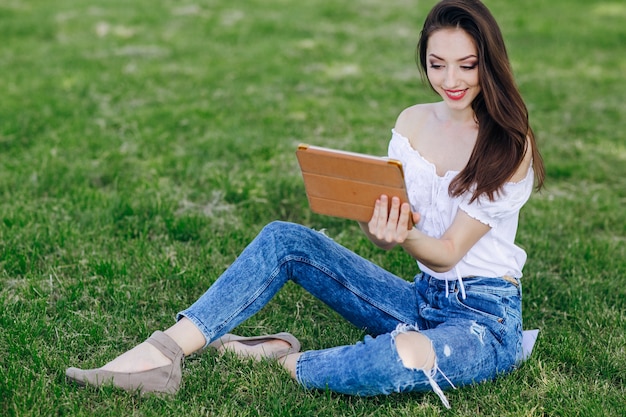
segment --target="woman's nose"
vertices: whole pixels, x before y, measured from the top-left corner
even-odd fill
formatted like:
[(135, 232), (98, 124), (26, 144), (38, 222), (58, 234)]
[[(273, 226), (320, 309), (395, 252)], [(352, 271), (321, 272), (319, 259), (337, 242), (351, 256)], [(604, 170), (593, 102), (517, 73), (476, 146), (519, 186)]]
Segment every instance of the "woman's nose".
[(447, 66), (446, 69), (444, 81), (444, 88), (449, 89), (451, 89), (458, 86), (458, 74), (456, 69), (452, 66)]

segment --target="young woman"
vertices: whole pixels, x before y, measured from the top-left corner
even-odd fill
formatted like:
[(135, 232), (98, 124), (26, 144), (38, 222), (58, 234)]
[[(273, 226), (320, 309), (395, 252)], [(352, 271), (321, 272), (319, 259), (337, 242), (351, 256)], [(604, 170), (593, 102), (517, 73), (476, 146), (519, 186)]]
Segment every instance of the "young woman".
[[(389, 156), (402, 161), (411, 203), (400, 204), (396, 197), (382, 195), (376, 203), (371, 221), (360, 225), (368, 237), (378, 246), (388, 250), (399, 245), (417, 260), (421, 272), (410, 283), (347, 250), (320, 233), (298, 225), (279, 222), (269, 223), (220, 278), (191, 307), (179, 313), (177, 323), (96, 370), (67, 369), (67, 377), (81, 384), (99, 385), (110, 383), (124, 389), (176, 393), (181, 382), (181, 358), (209, 345), (259, 359), (276, 357), (302, 386), (358, 395), (434, 390), (448, 407), (442, 389), (488, 380), (512, 370), (522, 357), (521, 275), (527, 254), (514, 244), (519, 212), (535, 186), (542, 187), (544, 170), (524, 103), (515, 84), (500, 30), (488, 9), (477, 0), (445, 0), (435, 5), (426, 19), (417, 48), (419, 66), (441, 101), (409, 107), (399, 115), (389, 145)], [(370, 335), (358, 344), (300, 353), (300, 343), (288, 333), (246, 338), (227, 333), (264, 307), (289, 279), (298, 284)], [(407, 231), (408, 217), (413, 216), (415, 227)]]

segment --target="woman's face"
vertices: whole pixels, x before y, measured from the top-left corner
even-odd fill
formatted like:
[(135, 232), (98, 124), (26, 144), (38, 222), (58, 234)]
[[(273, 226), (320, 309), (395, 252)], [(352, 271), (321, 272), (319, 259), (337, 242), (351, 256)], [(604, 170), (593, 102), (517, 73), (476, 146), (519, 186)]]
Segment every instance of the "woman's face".
[(479, 83), (477, 50), (472, 38), (462, 29), (445, 28), (434, 32), (429, 37), (426, 51), (427, 67), (427, 76), (431, 85), (449, 107), (456, 110), (463, 110), (471, 106), (472, 102), (481, 90)]

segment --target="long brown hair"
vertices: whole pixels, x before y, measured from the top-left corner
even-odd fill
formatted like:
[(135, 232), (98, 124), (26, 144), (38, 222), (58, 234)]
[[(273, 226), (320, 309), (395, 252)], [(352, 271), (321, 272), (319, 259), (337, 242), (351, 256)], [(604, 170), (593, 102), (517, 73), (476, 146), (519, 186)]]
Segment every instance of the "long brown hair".
[(461, 28), (474, 40), (478, 53), (478, 68), (481, 91), (471, 104), (478, 123), (478, 131), (477, 140), (467, 165), (452, 181), (449, 188), (450, 195), (455, 197), (472, 190), (472, 202), (484, 193), (492, 201), (502, 188), (518, 169), (530, 144), (532, 150), (533, 166), (537, 182), (537, 190), (542, 187), (545, 174), (542, 158), (537, 148), (534, 134), (529, 124), (527, 109), (515, 82), (502, 35), (498, 25), (491, 13), (482, 2), (475, 0), (443, 0), (434, 6), (426, 18), (417, 47), (418, 64), (423, 75), (427, 73), (427, 60), (426, 53), (429, 37), (435, 31), (446, 28)]

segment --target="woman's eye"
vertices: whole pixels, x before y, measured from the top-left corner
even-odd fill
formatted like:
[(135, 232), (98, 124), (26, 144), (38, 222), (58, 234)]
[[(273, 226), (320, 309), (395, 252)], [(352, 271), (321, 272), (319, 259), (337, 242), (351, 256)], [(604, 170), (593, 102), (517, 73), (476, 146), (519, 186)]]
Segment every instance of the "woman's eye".
[(472, 64), (474, 65), (469, 65), (461, 66), (462, 69), (467, 70), (472, 70), (476, 68), (477, 66), (477, 64)]
[(439, 69), (443, 67), (443, 65), (439, 64), (437, 64), (431, 63), (430, 66), (433, 69)]

